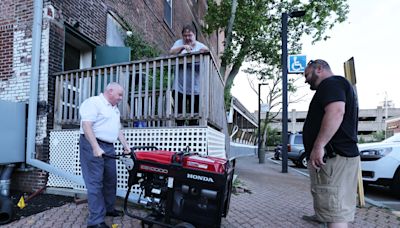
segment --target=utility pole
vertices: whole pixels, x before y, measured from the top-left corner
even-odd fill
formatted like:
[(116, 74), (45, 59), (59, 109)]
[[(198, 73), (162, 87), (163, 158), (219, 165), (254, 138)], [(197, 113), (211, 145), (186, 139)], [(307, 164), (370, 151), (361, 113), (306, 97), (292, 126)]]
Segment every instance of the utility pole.
[(287, 27), (289, 15), (291, 17), (301, 17), (305, 15), (305, 11), (295, 11), (288, 14), (287, 12), (282, 13), (281, 20), (281, 36), (282, 54), (281, 58), (282, 70), (282, 151), (281, 149), (282, 155), (282, 173), (288, 173), (288, 152), (287, 148), (288, 140), (288, 103), (287, 94), (288, 80), (287, 76), (288, 72), (287, 60), (288, 56), (287, 45)]
[(384, 103), (385, 109), (385, 126), (384, 124), (385, 128), (385, 140), (387, 137), (387, 126), (388, 110), (388, 104), (387, 91), (385, 91)]
[(258, 153), (259, 163), (261, 164), (265, 162), (265, 155), (264, 151), (261, 150), (262, 145), (261, 138), (261, 96), (260, 98), (261, 90), (261, 86), (264, 85), (269, 85), (266, 83), (259, 83), (258, 86)]

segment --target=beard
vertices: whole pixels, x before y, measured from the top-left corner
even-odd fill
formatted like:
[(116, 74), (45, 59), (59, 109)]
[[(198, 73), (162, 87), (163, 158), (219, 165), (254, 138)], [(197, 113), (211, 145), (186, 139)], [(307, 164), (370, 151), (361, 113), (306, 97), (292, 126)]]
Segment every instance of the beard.
[(310, 79), (308, 83), (309, 83), (310, 87), (310, 90), (317, 90), (317, 86), (316, 83), (318, 79), (318, 76), (314, 73), (316, 72), (313, 72)]

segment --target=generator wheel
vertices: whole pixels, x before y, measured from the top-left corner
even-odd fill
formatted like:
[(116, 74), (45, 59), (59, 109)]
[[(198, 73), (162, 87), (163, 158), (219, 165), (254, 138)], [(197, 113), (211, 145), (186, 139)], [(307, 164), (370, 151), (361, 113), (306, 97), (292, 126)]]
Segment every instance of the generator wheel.
[(174, 228), (194, 228), (196, 227), (191, 224), (186, 222), (182, 222), (174, 226)]

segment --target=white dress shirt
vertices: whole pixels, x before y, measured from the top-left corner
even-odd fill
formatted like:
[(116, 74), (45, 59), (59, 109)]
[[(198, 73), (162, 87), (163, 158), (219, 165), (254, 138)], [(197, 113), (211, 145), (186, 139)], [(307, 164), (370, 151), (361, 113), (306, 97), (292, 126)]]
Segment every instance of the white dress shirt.
[(80, 107), (79, 111), (81, 118), (80, 134), (84, 134), (82, 125), (82, 121), (87, 121), (93, 123), (92, 127), (96, 138), (106, 142), (113, 143), (118, 139), (120, 128), (121, 130), (120, 118), (120, 114), (119, 110), (117, 106), (112, 106), (106, 99), (102, 93), (98, 96), (90, 97), (83, 102)]

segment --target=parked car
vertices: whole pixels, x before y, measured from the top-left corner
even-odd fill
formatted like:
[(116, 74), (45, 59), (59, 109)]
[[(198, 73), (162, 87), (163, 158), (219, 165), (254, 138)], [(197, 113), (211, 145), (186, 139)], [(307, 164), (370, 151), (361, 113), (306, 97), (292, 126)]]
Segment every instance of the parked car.
[[(294, 133), (296, 134), (289, 134), (288, 137), (288, 159), (289, 159), (297, 166), (305, 168), (307, 167), (307, 162), (306, 157), (304, 153), (304, 148), (302, 134), (298, 133)], [(277, 145), (275, 149), (274, 158), (278, 160), (282, 157), (281, 153), (282, 147), (281, 143), (280, 145)]]
[(395, 135), (381, 142), (375, 143), (367, 143), (358, 145), (360, 151), (361, 163), (362, 174), (363, 180), (366, 185), (371, 183), (379, 185), (389, 186), (392, 191), (400, 197), (400, 134)]

